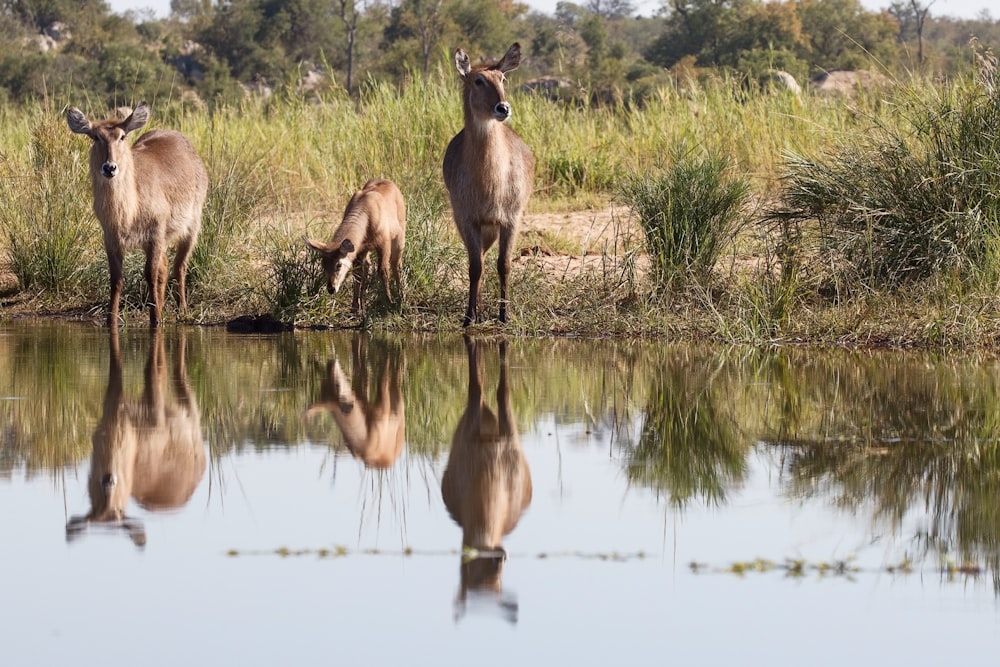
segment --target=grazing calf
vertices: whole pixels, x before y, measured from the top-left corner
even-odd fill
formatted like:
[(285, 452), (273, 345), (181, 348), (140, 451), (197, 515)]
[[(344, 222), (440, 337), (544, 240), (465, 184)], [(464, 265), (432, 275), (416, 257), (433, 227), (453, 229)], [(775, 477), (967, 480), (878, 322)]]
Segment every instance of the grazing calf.
[(501, 575), (506, 552), (502, 545), (502, 539), (515, 528), (532, 499), (532, 484), (529, 466), (521, 446), (508, 386), (506, 342), (500, 342), (500, 367), (496, 395), (497, 409), (495, 414), (486, 404), (477, 341), (465, 336), (468, 361), (468, 390), (466, 408), (455, 431), (441, 485), (444, 503), (454, 521), (462, 527), (462, 548), (461, 583), (457, 609), (462, 612), (468, 595), (491, 597), (509, 620), (516, 621), (517, 605), (510, 597), (502, 594)]
[(93, 141), (89, 162), (95, 213), (102, 227), (110, 274), (110, 305), (107, 319), (109, 326), (117, 326), (120, 299), (123, 286), (123, 253), (140, 247), (146, 256), (145, 275), (150, 300), (150, 326), (155, 328), (160, 324), (168, 277), (167, 248), (177, 246), (172, 275), (177, 283), (178, 306), (182, 313), (186, 310), (186, 274), (189, 259), (201, 228), (202, 214), (208, 191), (208, 174), (191, 143), (182, 133), (170, 130), (152, 130), (130, 144), (126, 135), (146, 125), (150, 108), (142, 101), (125, 120), (90, 121), (79, 109), (69, 108), (67, 115), (68, 125), (73, 132), (89, 136)]
[(369, 252), (374, 250), (379, 256), (379, 269), (388, 302), (393, 302), (390, 285), (390, 272), (397, 291), (398, 303), (402, 303), (402, 288), (400, 274), (401, 259), (405, 241), (406, 213), (404, 198), (398, 187), (391, 181), (383, 179), (372, 179), (352, 196), (346, 207), (342, 221), (336, 230), (330, 243), (326, 244), (305, 238), (306, 244), (321, 255), (323, 269), (327, 278), (327, 289), (333, 295), (339, 290), (349, 270), (353, 267), (354, 289), (351, 313), (364, 316), (364, 293), (370, 273)]
[(515, 42), (497, 64), (471, 66), (468, 55), (460, 48), (455, 55), (455, 63), (463, 83), (464, 128), (449, 142), (443, 162), (444, 179), (448, 191), (457, 228), (467, 250), (469, 261), (469, 298), (463, 325), (467, 326), (481, 319), (479, 307), (484, 255), (499, 237), (497, 266), (500, 289), (499, 320), (507, 322), (507, 286), (511, 256), (524, 212), (533, 187), (534, 158), (526, 143), (505, 123), (511, 116), (511, 107), (506, 98), (505, 73), (516, 68), (520, 61), (520, 46)]

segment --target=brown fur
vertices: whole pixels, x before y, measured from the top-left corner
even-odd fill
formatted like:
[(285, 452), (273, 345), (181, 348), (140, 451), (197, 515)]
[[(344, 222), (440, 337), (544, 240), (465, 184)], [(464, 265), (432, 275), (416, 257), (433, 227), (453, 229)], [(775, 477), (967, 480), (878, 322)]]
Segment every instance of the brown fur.
[(498, 596), (501, 592), (501, 572), (506, 553), (502, 546), (502, 539), (514, 529), (532, 500), (532, 485), (529, 467), (521, 447), (516, 422), (511, 405), (507, 377), (506, 343), (501, 343), (499, 380), (496, 391), (497, 409), (496, 414), (486, 406), (483, 395), (482, 376), (476, 340), (465, 337), (469, 367), (469, 383), (467, 405), (454, 434), (447, 464), (442, 479), (442, 496), (450, 515), (462, 528), (463, 551), (474, 549), (488, 554), (462, 560), (460, 602), (471, 592), (488, 592)]
[(505, 73), (516, 68), (520, 61), (520, 46), (515, 42), (497, 64), (471, 66), (467, 54), (459, 48), (455, 55), (456, 66), (463, 81), (464, 128), (449, 142), (443, 162), (444, 180), (449, 193), (455, 222), (467, 250), (469, 261), (469, 298), (463, 326), (482, 320), (479, 308), (484, 255), (499, 237), (497, 268), (500, 286), (499, 320), (507, 322), (507, 286), (511, 257), (524, 213), (533, 187), (534, 157), (526, 144), (505, 122), (512, 114), (505, 93)]
[(72, 518), (67, 525), (67, 536), (72, 538), (92, 523), (125, 528), (138, 546), (145, 544), (145, 533), (141, 522), (129, 518), (125, 512), (130, 497), (149, 510), (177, 509), (187, 503), (204, 474), (206, 457), (200, 426), (200, 414), (197, 402), (189, 387), (186, 372), (184, 339), (176, 355), (172, 374), (174, 399), (167, 399), (167, 364), (162, 333), (154, 332), (144, 372), (144, 387), (141, 401), (128, 400), (124, 397), (121, 359), (117, 328), (111, 328), (109, 377), (101, 419), (92, 437), (93, 449), (88, 486), (91, 508), (87, 515)]
[(161, 321), (168, 276), (166, 249), (177, 246), (172, 275), (177, 283), (178, 306), (182, 313), (186, 310), (186, 276), (188, 261), (201, 228), (202, 213), (208, 190), (208, 175), (192, 144), (182, 133), (169, 130), (154, 130), (143, 135), (130, 145), (126, 135), (146, 125), (150, 108), (142, 101), (124, 121), (108, 120), (92, 122), (77, 108), (69, 108), (66, 121), (73, 132), (88, 135), (93, 140), (89, 164), (93, 193), (95, 214), (101, 224), (109, 266), (111, 292), (108, 319), (109, 326), (116, 326), (123, 283), (122, 269), (124, 252), (141, 247), (146, 257), (145, 276), (150, 298), (150, 325), (155, 328)]
[(390, 272), (397, 291), (398, 303), (402, 303), (402, 287), (400, 275), (401, 258), (405, 243), (406, 213), (404, 198), (398, 187), (391, 181), (383, 179), (372, 179), (352, 196), (345, 210), (342, 221), (336, 230), (330, 243), (326, 244), (304, 238), (307, 245), (321, 255), (323, 269), (327, 277), (327, 289), (333, 295), (339, 290), (349, 270), (353, 268), (354, 286), (352, 313), (364, 315), (364, 293), (370, 273), (369, 251), (375, 251), (379, 256), (379, 269), (388, 302), (393, 303), (390, 284)]
[(403, 450), (405, 439), (405, 406), (401, 387), (403, 366), (400, 351), (381, 344), (376, 354), (370, 355), (374, 369), (373, 378), (377, 384), (374, 400), (369, 400), (369, 356), (362, 336), (356, 336), (352, 342), (352, 381), (348, 380), (337, 360), (327, 361), (326, 376), (321, 385), (320, 398), (307, 409), (306, 416), (327, 412), (334, 418), (352, 455), (370, 468), (386, 469), (392, 466)]

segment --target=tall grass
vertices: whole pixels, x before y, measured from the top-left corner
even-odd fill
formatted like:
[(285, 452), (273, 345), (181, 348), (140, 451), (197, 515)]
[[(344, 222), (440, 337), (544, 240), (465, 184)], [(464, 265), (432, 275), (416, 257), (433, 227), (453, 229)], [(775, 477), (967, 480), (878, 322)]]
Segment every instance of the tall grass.
[[(642, 107), (622, 103), (586, 109), (512, 91), (513, 124), (536, 156), (535, 192), (528, 213), (606, 208), (616, 198), (629, 203), (646, 234), (647, 253), (637, 253), (634, 245), (580, 249), (602, 255), (595, 273), (552, 275), (533, 257), (532, 236), (524, 235), (512, 285), (513, 333), (667, 334), (709, 336), (737, 342), (840, 336), (859, 325), (872, 305), (848, 302), (852, 293), (888, 289), (927, 277), (942, 277), (912, 330), (936, 331), (934, 340), (948, 340), (961, 325), (985, 332), (989, 316), (981, 299), (957, 316), (946, 312), (950, 288), (968, 292), (999, 281), (996, 85), (981, 69), (979, 79), (950, 83), (915, 82), (905, 94), (861, 107), (815, 97), (748, 93), (735, 81), (719, 78), (684, 87), (664, 87)], [(368, 80), (354, 99), (335, 87), (307, 102), (288, 93), (204, 112), (176, 100), (157, 100), (151, 127), (173, 127), (189, 134), (212, 176), (209, 199), (191, 270), (192, 319), (209, 323), (248, 313), (270, 313), (296, 323), (400, 329), (458, 329), (466, 285), (464, 250), (448, 216), (440, 165), (446, 144), (462, 126), (459, 85), (451, 67), (443, 64), (427, 77), (415, 75), (399, 86)], [(64, 307), (77, 307), (105, 294), (106, 265), (90, 203), (84, 142), (73, 138), (60, 114), (39, 105), (0, 113), (5, 145), (0, 157), (3, 230), (0, 235), (7, 264), (27, 296), (54, 293)], [(302, 234), (329, 238), (351, 193), (371, 177), (388, 177), (400, 185), (410, 209), (403, 268), (406, 297), (400, 310), (380, 307), (374, 280), (371, 315), (365, 323), (351, 320), (344, 300), (321, 292), (315, 260), (300, 245)], [(143, 306), (141, 259), (126, 262), (126, 312)], [(745, 216), (780, 198), (775, 217), (783, 224), (758, 235)], [(555, 238), (541, 251), (577, 252)], [(749, 261), (725, 266), (725, 247)], [(488, 271), (484, 299), (494, 299), (495, 280)], [(893, 301), (892, 311), (906, 318), (906, 308)]]
[(962, 281), (995, 283), (1000, 277), (1000, 102), (995, 61), (984, 61), (977, 77), (950, 86), (933, 87), (917, 82), (899, 92), (897, 123), (878, 122), (870, 133), (843, 140), (833, 152), (807, 156), (792, 152), (787, 158), (784, 189), (775, 216), (798, 236), (812, 239), (804, 251), (816, 253), (837, 294), (849, 294), (858, 289), (891, 290), (931, 278), (953, 276)]
[(46, 113), (35, 120), (31, 127), (27, 156), (0, 153), (0, 216), (3, 220), (2, 231), (10, 270), (16, 277), (21, 289), (61, 293), (75, 290), (86, 283), (88, 264), (95, 262), (100, 254), (100, 232), (92, 213), (90, 197), (80, 195), (89, 189), (87, 158), (82, 145), (78, 146), (65, 124), (54, 114)]
[(645, 235), (653, 282), (664, 290), (693, 281), (699, 284), (706, 284), (724, 247), (733, 240), (740, 227), (740, 216), (751, 187), (748, 180), (730, 175), (730, 159), (724, 155), (702, 156), (682, 147), (674, 152), (672, 163), (661, 172), (649, 175), (632, 175), (620, 185), (619, 198), (635, 211)]
[(203, 214), (202, 228), (191, 259), (189, 278), (193, 295), (201, 302), (229, 303), (245, 299), (250, 289), (246, 276), (247, 261), (258, 255), (251, 245), (257, 236), (261, 216), (271, 212), (273, 198), (269, 169), (273, 153), (272, 147), (261, 143), (239, 123), (230, 122), (219, 114), (210, 118), (212, 127), (206, 149), (202, 149), (202, 157), (207, 166), (211, 185)]

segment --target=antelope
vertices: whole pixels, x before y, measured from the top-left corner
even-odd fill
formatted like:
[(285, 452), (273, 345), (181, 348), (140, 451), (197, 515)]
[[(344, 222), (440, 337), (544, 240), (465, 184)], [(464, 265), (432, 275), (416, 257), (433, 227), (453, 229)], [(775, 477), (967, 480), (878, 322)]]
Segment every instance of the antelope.
[(203, 476), (206, 468), (206, 454), (200, 427), (200, 411), (187, 381), (184, 338), (180, 343), (171, 375), (174, 396), (171, 401), (167, 396), (167, 367), (163, 336), (159, 331), (154, 332), (145, 366), (142, 399), (138, 401), (126, 399), (123, 390), (122, 365), (117, 327), (111, 329), (109, 374), (101, 418), (92, 437), (93, 448), (88, 483), (88, 491), (91, 507), (87, 515), (71, 517), (66, 527), (67, 539), (72, 540), (92, 525), (125, 529), (136, 546), (144, 547), (146, 539), (143, 523), (126, 515), (126, 506), (131, 496), (145, 509), (156, 511), (180, 508), (188, 502)]
[(400, 265), (405, 242), (406, 214), (404, 198), (398, 187), (391, 180), (371, 179), (350, 198), (341, 221), (328, 245), (304, 237), (305, 244), (321, 255), (321, 263), (327, 279), (327, 289), (330, 294), (337, 294), (349, 271), (353, 267), (354, 282), (352, 315), (364, 315), (364, 293), (370, 273), (369, 253), (374, 250), (379, 256), (379, 270), (383, 283), (387, 300), (393, 302), (390, 286), (390, 274), (396, 286), (399, 304), (402, 300), (402, 286), (400, 276)]
[(376, 388), (374, 400), (369, 399), (369, 374), (366, 350), (362, 337), (356, 336), (352, 342), (352, 380), (348, 380), (338, 360), (327, 361), (326, 376), (322, 381), (319, 400), (306, 409), (306, 416), (327, 412), (333, 417), (342, 434), (348, 450), (368, 468), (385, 469), (391, 467), (403, 450), (405, 439), (405, 406), (401, 389), (402, 373), (401, 354), (398, 349), (389, 349), (388, 345), (381, 344), (377, 355), (373, 355), (374, 377)]
[(442, 496), (450, 515), (462, 528), (462, 549), (461, 584), (458, 602), (463, 608), (469, 594), (487, 594), (497, 601), (509, 620), (516, 620), (516, 603), (502, 595), (501, 572), (507, 554), (502, 545), (502, 539), (515, 528), (532, 499), (532, 485), (529, 467), (522, 449), (510, 400), (507, 372), (506, 343), (501, 343), (499, 379), (496, 392), (497, 412), (491, 411), (484, 401), (482, 376), (476, 341), (465, 336), (469, 368), (468, 393), (466, 407), (454, 434), (447, 464), (442, 479)]
[(167, 251), (169, 247), (176, 246), (172, 277), (176, 281), (178, 306), (181, 313), (186, 311), (186, 276), (189, 259), (201, 229), (202, 215), (208, 191), (208, 176), (205, 168), (188, 138), (174, 130), (154, 130), (144, 134), (131, 144), (126, 140), (129, 134), (145, 126), (149, 118), (149, 106), (142, 101), (125, 120), (90, 121), (78, 108), (70, 108), (67, 113), (68, 124), (72, 132), (89, 136), (93, 141), (89, 156), (94, 212), (102, 228), (110, 275), (110, 303), (107, 321), (109, 326), (117, 326), (120, 300), (123, 287), (123, 260), (125, 251), (141, 248), (145, 254), (145, 278), (151, 300), (149, 307), (150, 326), (154, 328), (160, 325), (168, 278)]
[(469, 297), (463, 327), (482, 320), (479, 308), (484, 256), (499, 237), (497, 266), (500, 290), (499, 321), (507, 322), (507, 287), (511, 256), (525, 209), (533, 187), (534, 158), (526, 143), (505, 123), (511, 116), (512, 111), (505, 92), (506, 73), (520, 65), (520, 44), (514, 43), (498, 63), (471, 66), (469, 57), (461, 48), (455, 52), (455, 63), (463, 83), (464, 128), (449, 142), (443, 161), (444, 180), (449, 194), (455, 222), (468, 254), (469, 264)]

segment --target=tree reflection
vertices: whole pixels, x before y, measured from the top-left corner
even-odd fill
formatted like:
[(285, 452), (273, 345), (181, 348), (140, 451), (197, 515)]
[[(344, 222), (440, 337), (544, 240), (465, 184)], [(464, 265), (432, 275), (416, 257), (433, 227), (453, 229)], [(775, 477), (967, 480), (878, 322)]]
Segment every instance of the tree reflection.
[(468, 360), (468, 393), (466, 406), (454, 434), (446, 468), (442, 480), (442, 493), (445, 505), (454, 521), (463, 528), (459, 595), (456, 604), (456, 617), (463, 615), (469, 599), (494, 603), (508, 621), (516, 623), (518, 608), (516, 598), (503, 592), (501, 580), (503, 565), (507, 556), (501, 540), (515, 528), (533, 498), (529, 466), (521, 448), (517, 426), (511, 405), (508, 378), (506, 342), (500, 343), (500, 370), (496, 393), (497, 409), (496, 414), (485, 404), (478, 342), (466, 336), (465, 341)]
[[(367, 337), (357, 334), (351, 340), (352, 358), (352, 378), (348, 379), (337, 359), (327, 360), (326, 373), (321, 383), (319, 399), (306, 410), (306, 416), (327, 412), (333, 417), (351, 454), (364, 463), (366, 467), (384, 469), (391, 467), (403, 450), (405, 439), (405, 407), (402, 390), (403, 365), (401, 347), (376, 339), (370, 341), (371, 352)], [(370, 398), (370, 384), (375, 384), (375, 396)]]
[(167, 365), (163, 334), (159, 329), (152, 332), (145, 370), (141, 401), (128, 400), (124, 394), (119, 334), (115, 327), (109, 333), (109, 371), (101, 418), (92, 438), (93, 446), (88, 484), (91, 509), (86, 515), (72, 517), (66, 525), (67, 540), (75, 538), (92, 525), (125, 530), (137, 546), (144, 546), (146, 541), (145, 529), (141, 521), (125, 514), (130, 496), (149, 511), (175, 509), (187, 503), (203, 476), (206, 468), (206, 454), (201, 431), (198, 404), (188, 384), (185, 355), (186, 342), (182, 333), (171, 374), (174, 395), (172, 401), (168, 396)]
[(781, 404), (797, 406), (773, 416), (765, 431), (765, 440), (779, 457), (786, 493), (796, 497), (824, 496), (855, 513), (869, 511), (876, 523), (895, 533), (909, 520), (914, 524), (910, 538), (911, 558), (933, 552), (985, 565), (991, 570), (998, 593), (997, 567), (1000, 560), (1000, 457), (997, 438), (1000, 431), (1000, 400), (995, 364), (966, 365), (961, 361), (892, 356), (872, 354), (795, 364), (787, 358), (776, 360), (773, 390)]
[(734, 398), (722, 372), (725, 358), (694, 356), (681, 352), (660, 360), (652, 375), (644, 421), (635, 445), (628, 449), (626, 469), (630, 480), (668, 493), (671, 504), (681, 507), (694, 498), (710, 503), (723, 503), (730, 491), (740, 486), (746, 477), (748, 445), (739, 436), (736, 424), (729, 411)]

